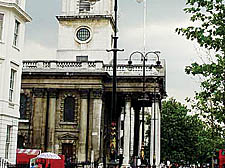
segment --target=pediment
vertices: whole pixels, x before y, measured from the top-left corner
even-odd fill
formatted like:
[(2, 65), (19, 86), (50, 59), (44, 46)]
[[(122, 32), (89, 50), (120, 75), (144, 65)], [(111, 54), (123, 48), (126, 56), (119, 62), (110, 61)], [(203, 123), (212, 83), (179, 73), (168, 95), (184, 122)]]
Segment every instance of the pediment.
[(65, 133), (67, 134), (60, 135), (59, 138), (61, 140), (73, 140), (78, 139), (77, 135), (74, 133)]

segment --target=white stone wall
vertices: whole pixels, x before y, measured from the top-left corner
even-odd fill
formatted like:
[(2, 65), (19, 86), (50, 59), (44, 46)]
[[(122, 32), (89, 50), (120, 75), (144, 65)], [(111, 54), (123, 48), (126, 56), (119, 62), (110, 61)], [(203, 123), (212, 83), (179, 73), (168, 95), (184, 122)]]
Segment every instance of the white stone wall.
[[(3, 37), (1, 42), (0, 40), (0, 157), (5, 158), (6, 134), (7, 130), (7, 126), (11, 126), (10, 142), (9, 153), (8, 158), (9, 162), (14, 163), (16, 162), (16, 156), (17, 134), (18, 127), (19, 109), (19, 104), (21, 80), (21, 63), (23, 51), (24, 41), (25, 24), (25, 20), (27, 20), (24, 15), (22, 16), (17, 13), (21, 13), (21, 9), (15, 7), (16, 0), (0, 0), (0, 13), (4, 13), (3, 28)], [(11, 69), (16, 70), (14, 85), (13, 93), (13, 97), (12, 101), (9, 101), (9, 95), (10, 81)], [(15, 20), (20, 21), (18, 40), (17, 46), (13, 45), (14, 32), (15, 24)], [(25, 0), (19, 0), (18, 2), (21, 8), (25, 8)], [(7, 2), (11, 5), (6, 5)]]
[[(76, 56), (88, 56), (88, 60), (91, 61), (101, 60), (105, 63), (109, 63), (112, 59), (112, 53), (108, 53), (107, 54), (106, 49), (111, 49), (112, 47), (112, 42), (111, 37), (113, 34), (112, 26), (109, 20), (110, 19), (92, 19), (78, 20), (74, 21), (61, 21), (59, 24), (58, 45), (57, 55), (57, 59), (70, 60), (76, 60)], [(91, 29), (91, 39), (89, 42), (81, 44), (82, 43), (77, 42), (75, 38), (76, 34), (76, 30), (80, 28), (81, 26), (85, 26)]]
[(0, 2), (13, 3), (17, 4), (21, 9), (25, 10), (25, 8), (26, 0), (1, 0)]
[(9, 152), (8, 159), (11, 163), (15, 163), (16, 161), (16, 150), (17, 140), (18, 124), (18, 120), (17, 118), (9, 117), (11, 116), (0, 115), (0, 158), (5, 158), (5, 154), (6, 140), (7, 126), (11, 126), (11, 131), (9, 145)]
[[(90, 12), (86, 13), (88, 14), (92, 14), (91, 15), (95, 14), (100, 15), (112, 15), (113, 11), (113, 0), (100, 0), (95, 3), (91, 3), (91, 7)], [(79, 14), (79, 4), (79, 0), (62, 0), (61, 11), (61, 15), (66, 15), (71, 16)], [(80, 14), (84, 14), (82, 13), (81, 13)]]

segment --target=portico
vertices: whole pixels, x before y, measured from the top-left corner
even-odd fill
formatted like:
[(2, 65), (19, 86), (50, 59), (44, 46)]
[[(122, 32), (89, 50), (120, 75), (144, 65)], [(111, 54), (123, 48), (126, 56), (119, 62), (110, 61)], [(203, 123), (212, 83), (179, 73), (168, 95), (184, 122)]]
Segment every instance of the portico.
[[(74, 162), (81, 162), (93, 160), (100, 163), (105, 156), (109, 157), (109, 142), (110, 126), (112, 121), (116, 122), (118, 126), (120, 122), (124, 122), (123, 127), (117, 128), (117, 132), (123, 131), (123, 136), (118, 138), (118, 141), (122, 141), (122, 146), (117, 142), (117, 151), (122, 148), (124, 157), (123, 166), (129, 166), (133, 157), (140, 155), (140, 145), (138, 145), (141, 140), (139, 139), (140, 133), (140, 111), (143, 103), (140, 98), (142, 97), (142, 87), (140, 83), (142, 71), (141, 65), (137, 64), (130, 70), (126, 64), (119, 64), (117, 67), (118, 74), (117, 83), (117, 114), (110, 114), (112, 87), (112, 66), (109, 64), (104, 64), (100, 61), (86, 62), (78, 62), (72, 61), (68, 62), (55, 60), (53, 61), (23, 61), (22, 90), (28, 100), (33, 100), (30, 108), (26, 108), (27, 120), (29, 121), (25, 123), (20, 123), (19, 129), (19, 133), (25, 135), (27, 140), (26, 147), (33, 146), (39, 149), (54, 152), (65, 155), (72, 158)], [(148, 99), (145, 103), (145, 107), (149, 107), (154, 111), (151, 113), (152, 121), (157, 121), (152, 125), (151, 130), (155, 129), (155, 145), (156, 163), (158, 164), (160, 160), (160, 106), (161, 100), (165, 94), (165, 64), (162, 59), (162, 67), (158, 70), (150, 68), (150, 65), (146, 65), (146, 93)], [(151, 146), (151, 150), (150, 163), (153, 159), (153, 146)], [(124, 114), (124, 121), (119, 120), (122, 113)], [(104, 151), (106, 155), (103, 155)]]

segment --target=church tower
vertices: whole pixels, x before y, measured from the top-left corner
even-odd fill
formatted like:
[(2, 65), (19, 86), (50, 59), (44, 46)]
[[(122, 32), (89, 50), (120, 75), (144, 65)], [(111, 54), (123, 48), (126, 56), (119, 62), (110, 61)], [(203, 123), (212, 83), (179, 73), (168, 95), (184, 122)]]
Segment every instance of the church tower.
[(114, 22), (113, 17), (113, 7), (114, 5), (112, 0), (62, 0), (62, 7), (60, 16), (57, 16), (59, 23), (58, 42), (57, 59), (64, 60), (87, 61), (103, 61), (104, 63), (108, 63), (112, 60), (111, 54), (106, 52), (106, 49), (112, 48), (112, 36), (114, 31), (113, 26)]

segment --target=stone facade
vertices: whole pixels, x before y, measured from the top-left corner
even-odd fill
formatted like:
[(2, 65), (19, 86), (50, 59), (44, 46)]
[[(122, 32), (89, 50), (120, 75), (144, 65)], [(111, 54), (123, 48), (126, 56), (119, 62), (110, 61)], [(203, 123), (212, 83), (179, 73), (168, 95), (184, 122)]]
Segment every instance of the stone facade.
[(12, 0), (0, 0), (0, 84), (0, 147), (0, 159), (6, 159), (10, 162), (14, 164), (16, 161), (16, 155), (17, 133), (18, 129), (19, 109), (20, 88), (21, 84), (21, 71), (22, 69), (21, 64), (24, 41), (25, 23), (31, 21), (30, 16), (24, 11), (25, 5), (25, 0), (18, 0), (20, 1)]
[[(49, 151), (65, 155), (66, 159), (75, 162), (83, 162), (92, 161), (100, 163), (106, 158), (109, 162), (110, 152), (110, 146), (115, 145), (115, 150), (119, 154), (120, 150), (124, 155), (123, 165), (128, 167), (131, 162), (132, 158), (140, 156), (140, 149), (141, 135), (140, 126), (141, 122), (140, 117), (140, 111), (142, 106), (151, 107), (157, 98), (157, 107), (160, 107), (161, 99), (166, 95), (165, 86), (166, 69), (165, 60), (160, 60), (160, 66), (158, 60), (154, 57), (146, 62), (145, 71), (145, 101), (143, 98), (143, 69), (142, 64), (135, 63), (131, 68), (127, 63), (119, 63), (117, 67), (117, 98), (116, 113), (112, 113), (112, 76), (113, 70), (111, 62), (112, 58), (111, 54), (105, 51), (112, 48), (112, 34), (114, 33), (113, 0), (98, 0), (94, 1), (82, 0), (62, 0), (62, 9), (61, 14), (57, 17), (59, 24), (58, 47), (56, 60), (32, 60), (23, 62), (22, 83), (21, 104), (24, 121), (19, 123), (19, 139), (18, 143), (20, 148), (36, 148), (45, 151)], [(160, 124), (157, 122), (157, 139), (157, 143), (154, 142), (156, 156), (159, 157), (160, 149)], [(115, 126), (117, 136), (112, 143), (110, 134), (112, 128), (112, 122)], [(156, 109), (155, 113), (160, 113), (160, 109)], [(157, 166), (161, 160), (157, 158)], [(152, 160), (153, 156), (152, 154), (148, 160)]]
[[(25, 118), (29, 118), (29, 122), (20, 123), (19, 130), (19, 135), (25, 135), (26, 139), (21, 144), (26, 144), (20, 147), (28, 148), (33, 147), (47, 151), (55, 152), (59, 154), (64, 154), (72, 157), (73, 161), (90, 161), (92, 156), (95, 161), (101, 162), (104, 155), (109, 156), (109, 140), (108, 136), (110, 129), (110, 124), (113, 120), (120, 126), (120, 114), (124, 114), (124, 126), (117, 129), (124, 129), (124, 134), (119, 138), (122, 143), (118, 143), (118, 150), (122, 148), (124, 155), (124, 165), (129, 165), (130, 161), (133, 156), (138, 156), (140, 151), (139, 140), (140, 131), (139, 130), (140, 117), (142, 90), (142, 85), (139, 84), (142, 78), (139, 74), (142, 70), (138, 64), (131, 69), (128, 69), (128, 66), (124, 64), (118, 65), (117, 110), (116, 114), (111, 114), (112, 77), (111, 65), (95, 62), (85, 62), (81, 63), (72, 61), (66, 63), (62, 61), (23, 61), (22, 90), (27, 100), (26, 102), (32, 106), (27, 105)], [(146, 93), (149, 101), (145, 102), (145, 106), (152, 107), (152, 102), (154, 102), (154, 96), (157, 96), (157, 100), (161, 100), (165, 94), (165, 65), (163, 60), (161, 60), (162, 63), (156, 74), (155, 70), (151, 69), (152, 64), (146, 66)], [(74, 107), (70, 107), (72, 110), (72, 119), (65, 122), (66, 108), (67, 107), (65, 99), (69, 97), (72, 100)], [(155, 136), (159, 137), (159, 133)], [(76, 66), (77, 63), (81, 66)], [(154, 78), (152, 75), (154, 72)]]

